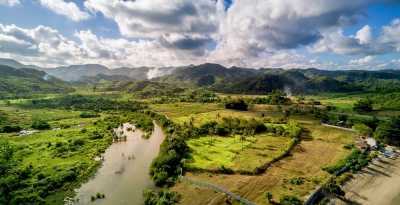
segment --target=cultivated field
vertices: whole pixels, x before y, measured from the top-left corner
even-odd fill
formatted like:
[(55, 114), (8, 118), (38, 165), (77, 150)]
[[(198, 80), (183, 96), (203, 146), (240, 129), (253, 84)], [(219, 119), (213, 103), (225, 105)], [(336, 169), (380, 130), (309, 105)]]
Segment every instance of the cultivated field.
[[(223, 166), (235, 171), (242, 170), (250, 170), (276, 157), (286, 149), (291, 139), (287, 137), (266, 135), (247, 138), (244, 142), (238, 137), (225, 137), (207, 136), (188, 140), (188, 144), (191, 149), (192, 159), (187, 162), (187, 167), (199, 169), (203, 171), (187, 172), (186, 176), (194, 180), (212, 183), (225, 188), (258, 204), (268, 204), (265, 195), (266, 191), (272, 193), (274, 201), (279, 201), (280, 196), (287, 195), (296, 196), (304, 200), (316, 187), (324, 182), (330, 175), (321, 168), (334, 164), (348, 155), (351, 152), (342, 146), (355, 142), (355, 133), (320, 125), (319, 121), (307, 116), (292, 116), (291, 119), (300, 123), (305, 129), (301, 141), (292, 151), (290, 155), (273, 164), (266, 172), (260, 175), (244, 175), (237, 172), (233, 174), (216, 174), (210, 170)], [(217, 120), (223, 117), (260, 118), (265, 117), (273, 119), (278, 119), (283, 117), (279, 109), (273, 106), (255, 106), (249, 111), (239, 111), (223, 110), (217, 106), (212, 110), (212, 104), (195, 104), (195, 114), (189, 115), (183, 110), (191, 106), (186, 104), (184, 108), (167, 109), (172, 105), (165, 104), (155, 106), (158, 111), (167, 114), (172, 120), (182, 123), (192, 119), (195, 125), (199, 125), (210, 120)], [(171, 189), (183, 195), (180, 204), (223, 204), (227, 199), (225, 195), (209, 189), (197, 187), (191, 184), (182, 182), (177, 184)]]

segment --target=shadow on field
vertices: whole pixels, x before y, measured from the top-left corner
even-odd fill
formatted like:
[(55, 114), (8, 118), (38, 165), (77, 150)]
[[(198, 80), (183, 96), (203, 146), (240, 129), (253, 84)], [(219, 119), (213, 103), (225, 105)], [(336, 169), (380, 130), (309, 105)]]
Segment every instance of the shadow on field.
[(304, 128), (300, 137), (300, 140), (308, 141), (312, 141), (313, 139), (313, 137), (311, 135), (311, 131), (309, 129), (305, 128)]

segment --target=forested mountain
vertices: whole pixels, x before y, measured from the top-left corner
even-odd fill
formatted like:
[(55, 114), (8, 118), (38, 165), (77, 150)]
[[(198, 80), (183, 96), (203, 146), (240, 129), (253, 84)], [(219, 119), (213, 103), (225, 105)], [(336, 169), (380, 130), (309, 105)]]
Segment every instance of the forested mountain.
[(74, 90), (68, 84), (56, 78), (51, 76), (44, 72), (33, 69), (27, 68), (16, 69), (8, 66), (0, 65), (0, 93), (2, 96), (13, 95), (33, 94), (38, 93), (64, 93), (69, 92)]
[(3, 65), (19, 69), (20, 68), (29, 68), (39, 70), (43, 70), (43, 68), (38, 67), (40, 66), (30, 65), (26, 65), (19, 62), (15, 60), (11, 59), (4, 58), (0, 58), (0, 65)]
[[(151, 90), (172, 88), (177, 87), (204, 87), (218, 92), (235, 93), (262, 94), (270, 92), (274, 90), (285, 90), (289, 92), (298, 93), (337, 92), (370, 91), (377, 92), (388, 92), (395, 91), (400, 89), (400, 71), (396, 70), (365, 71), (363, 70), (321, 70), (313, 68), (307, 69), (290, 69), (268, 68), (255, 69), (235, 67), (228, 68), (218, 64), (207, 63), (199, 65), (194, 65), (179, 67), (152, 68), (148, 67), (142, 67), (132, 68), (124, 67), (113, 69), (97, 64), (73, 65), (65, 67), (49, 68), (43, 68), (25, 65), (13, 60), (7, 59), (0, 59), (0, 65), (4, 64), (18, 69), (22, 69), (28, 67), (43, 70), (50, 75), (65, 81), (78, 82), (89, 84), (96, 84), (106, 82), (114, 82), (109, 89), (116, 90), (123, 90), (131, 92), (138, 83), (129, 83), (137, 81), (147, 82), (145, 86), (150, 86)], [(150, 84), (145, 80), (150, 80), (158, 83)]]
[(262, 94), (276, 90), (285, 90), (296, 93), (336, 92), (371, 91), (388, 91), (395, 90), (400, 88), (400, 71), (394, 70), (370, 71), (351, 70), (339, 71), (318, 70), (313, 68), (307, 69), (253, 69), (233, 67), (229, 68), (216, 64), (201, 64), (203, 65), (193, 66), (177, 69), (174, 73), (157, 79), (158, 81), (170, 83), (178, 83), (182, 85), (206, 87), (218, 92), (258, 94)]

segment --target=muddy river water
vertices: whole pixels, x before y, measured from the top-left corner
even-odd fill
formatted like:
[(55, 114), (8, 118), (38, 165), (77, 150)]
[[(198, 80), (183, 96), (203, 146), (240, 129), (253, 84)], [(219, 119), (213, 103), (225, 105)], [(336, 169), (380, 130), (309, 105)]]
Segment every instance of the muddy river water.
[[(154, 187), (149, 175), (149, 168), (152, 161), (158, 154), (160, 146), (165, 137), (160, 127), (157, 124), (154, 131), (149, 139), (142, 138), (142, 132), (138, 130), (131, 130), (132, 125), (128, 124), (124, 124), (123, 126), (119, 127), (117, 132), (126, 136), (126, 141), (114, 142), (106, 151), (103, 156), (103, 164), (98, 170), (94, 177), (80, 187), (75, 198), (80, 200), (74, 204), (82, 205), (81, 204), (111, 205), (122, 205), (126, 204), (133, 205), (139, 205), (143, 204), (143, 198), (142, 194), (144, 189)], [(105, 198), (92, 201), (90, 196), (95, 196), (97, 193), (105, 194)]]

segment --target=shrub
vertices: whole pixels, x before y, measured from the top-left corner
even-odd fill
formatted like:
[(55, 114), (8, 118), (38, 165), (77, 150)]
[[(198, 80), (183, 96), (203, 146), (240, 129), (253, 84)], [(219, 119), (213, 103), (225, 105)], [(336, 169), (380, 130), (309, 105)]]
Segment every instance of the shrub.
[(242, 99), (238, 99), (240, 100), (232, 100), (225, 103), (225, 108), (228, 109), (239, 110), (243, 111), (247, 111), (248, 109), (248, 104)]
[(93, 131), (89, 137), (89, 139), (93, 140), (100, 139), (101, 139), (105, 136), (103, 134), (96, 130), (97, 131)]
[(371, 112), (373, 109), (372, 105), (372, 101), (369, 99), (362, 99), (360, 100), (354, 104), (354, 108), (353, 106), (354, 111), (361, 112)]
[(156, 191), (147, 189), (143, 192), (144, 200), (144, 205), (171, 205), (175, 204), (179, 202), (180, 196), (177, 192), (173, 192), (168, 190), (162, 190), (158, 192)]
[(302, 201), (296, 197), (294, 196), (284, 195), (286, 196), (281, 197), (280, 200), (280, 205), (302, 205)]
[(300, 177), (295, 177), (297, 178), (293, 178), (289, 180), (290, 183), (294, 185), (300, 185), (304, 183), (304, 178)]
[(271, 192), (266, 192), (265, 195), (266, 198), (269, 203), (271, 203), (273, 199), (273, 196)]
[(374, 137), (381, 142), (397, 146), (400, 145), (400, 117), (395, 117), (388, 121), (380, 123), (376, 130), (374, 134)]
[(234, 172), (231, 168), (225, 167), (223, 164), (219, 169), (220, 172), (224, 174), (233, 174)]
[(80, 115), (81, 118), (95, 118), (101, 116), (99, 114), (92, 112), (82, 112)]
[(22, 128), (18, 126), (8, 125), (4, 126), (1, 130), (0, 128), (0, 132), (6, 133), (19, 132), (23, 129)]
[(31, 126), (33, 129), (42, 130), (50, 129), (50, 125), (45, 121), (41, 120), (34, 120)]

